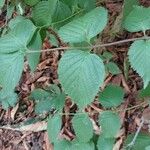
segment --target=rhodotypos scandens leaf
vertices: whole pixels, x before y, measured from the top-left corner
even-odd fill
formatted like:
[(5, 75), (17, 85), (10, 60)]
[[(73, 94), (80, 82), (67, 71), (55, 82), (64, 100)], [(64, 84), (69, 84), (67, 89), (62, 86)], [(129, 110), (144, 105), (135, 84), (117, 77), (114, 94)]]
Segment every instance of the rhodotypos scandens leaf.
[(24, 2), (28, 5), (33, 6), (39, 2), (41, 0), (24, 0)]
[[(18, 24), (11, 32), (1, 38), (0, 39), (0, 60), (1, 64), (0, 71), (0, 83), (2, 86), (2, 88), (9, 91), (14, 89), (19, 80), (20, 79), (23, 68), (24, 59), (25, 53), (27, 48), (26, 47), (28, 43), (31, 39), (36, 28), (35, 27), (29, 20), (26, 20), (19, 23)], [(22, 32), (22, 30), (26, 31), (27, 32)]]
[(44, 26), (49, 26), (51, 24), (52, 18), (51, 19), (52, 15), (51, 9), (49, 1), (42, 1), (40, 2), (36, 5), (35, 6), (33, 10), (32, 15), (34, 21), (36, 25), (41, 27)]
[(123, 15), (123, 22), (128, 15), (129, 15), (132, 10), (133, 10), (134, 6), (139, 5), (139, 1), (137, 0), (125, 0), (124, 2)]
[(150, 8), (145, 8), (141, 6), (136, 6), (126, 18), (124, 22), (124, 28), (129, 31), (132, 32), (145, 31), (149, 29), (150, 29)]
[(70, 150), (95, 150), (95, 147), (93, 142), (83, 143), (81, 143), (77, 141), (73, 143), (72, 144), (70, 148)]
[(27, 57), (31, 71), (33, 72), (36, 68), (39, 62), (40, 58), (40, 52), (42, 45), (42, 40), (40, 35), (40, 31), (36, 31), (31, 41), (28, 46), (28, 49), (30, 49), (30, 51), (35, 50), (39, 50), (39, 53), (29, 53), (27, 56)]
[(103, 90), (105, 91), (102, 91), (99, 95), (99, 100), (102, 105), (107, 108), (116, 107), (120, 105), (123, 100), (124, 94), (123, 89), (121, 87), (114, 85), (109, 85)]
[(103, 111), (105, 112), (101, 113), (99, 120), (100, 125), (102, 130), (102, 133), (105, 138), (112, 138), (116, 136), (119, 131), (119, 130), (121, 126), (120, 118), (119, 118), (118, 114), (116, 114), (110, 111)]
[(144, 88), (146, 88), (150, 80), (150, 68), (149, 70), (150, 62), (150, 40), (137, 40), (139, 41), (135, 41), (131, 46), (128, 53), (129, 57), (129, 60), (133, 69), (137, 71), (138, 74), (143, 78), (144, 82)]
[(5, 0), (0, 0), (0, 9), (4, 6), (5, 2)]
[(106, 138), (102, 135), (100, 135), (97, 142), (97, 146), (98, 150), (112, 150), (113, 149), (114, 141), (115, 143), (115, 138)]
[(51, 118), (49, 118), (48, 123), (47, 129), (49, 138), (52, 143), (54, 142), (54, 143), (58, 141), (58, 138), (61, 127), (61, 121), (62, 123), (61, 118), (61, 116), (57, 114)]
[(68, 51), (64, 54), (59, 63), (58, 71), (59, 79), (65, 91), (72, 99), (74, 101), (78, 104), (79, 107), (83, 107), (92, 102), (104, 80), (105, 76), (105, 70), (104, 65), (102, 61), (97, 55), (93, 54), (91, 54), (88, 52), (83, 51), (79, 50), (70, 50), (72, 51)]
[(85, 142), (83, 143), (89, 142), (93, 135), (93, 128), (92, 123), (89, 118), (88, 115), (76, 115), (75, 117), (74, 115), (72, 122), (73, 126), (76, 136), (77, 140), (80, 142)]
[(99, 7), (92, 10), (92, 11), (86, 14), (82, 17), (72, 21), (72, 22), (69, 23), (60, 28), (59, 32), (59, 36), (61, 37), (64, 42), (79, 43), (85, 41), (90, 41), (90, 39), (94, 37), (104, 29), (107, 23), (107, 10), (101, 7)]

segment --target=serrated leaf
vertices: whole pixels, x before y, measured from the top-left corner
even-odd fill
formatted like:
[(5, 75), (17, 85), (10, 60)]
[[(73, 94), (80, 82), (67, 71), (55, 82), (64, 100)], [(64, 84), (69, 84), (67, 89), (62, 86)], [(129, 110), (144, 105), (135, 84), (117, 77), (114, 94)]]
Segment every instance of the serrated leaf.
[(74, 142), (73, 144), (72, 142), (72, 146), (71, 144), (70, 150), (95, 150), (95, 147), (93, 142), (84, 143)]
[(35, 50), (39, 50), (39, 53), (29, 53), (27, 56), (27, 58), (31, 71), (34, 72), (40, 60), (40, 51), (42, 47), (42, 40), (40, 35), (40, 31), (37, 30), (31, 40), (28, 46), (28, 49), (31, 51)]
[(61, 127), (62, 122), (61, 117), (59, 114), (54, 115), (51, 119), (50, 117), (48, 120), (48, 122), (47, 129), (48, 135), (51, 142), (54, 143), (58, 141), (58, 138)]
[(103, 136), (106, 138), (114, 138), (117, 134), (118, 133), (121, 126), (120, 118), (119, 118), (118, 114), (114, 113), (110, 111), (106, 111), (102, 112), (100, 116), (99, 121), (102, 131)]
[(150, 150), (150, 145), (146, 147), (145, 150)]
[(52, 106), (57, 110), (62, 110), (65, 104), (65, 99), (66, 95), (63, 93), (61, 93), (57, 95), (52, 98)]
[(30, 95), (30, 98), (36, 101), (39, 101), (47, 98), (50, 97), (50, 93), (42, 89), (38, 88), (34, 90), (33, 90)]
[(42, 1), (40, 2), (33, 8), (32, 17), (36, 25), (41, 27), (45, 26), (49, 26), (51, 24), (52, 18), (52, 14), (50, 5), (49, 1)]
[(145, 8), (142, 6), (136, 6), (126, 18), (124, 22), (124, 28), (129, 31), (132, 32), (145, 31), (149, 29), (150, 29), (150, 17), (149, 19), (150, 13), (150, 8)]
[(26, 18), (22, 16), (17, 16), (17, 17), (10, 20), (8, 25), (11, 30), (16, 27), (17, 24), (25, 20), (26, 20)]
[[(1, 87), (7, 91), (11, 90), (12, 91), (18, 83), (22, 73), (24, 63), (24, 59), (25, 53), (27, 48), (26, 47), (32, 36), (36, 28), (35, 27), (29, 20), (26, 20), (19, 23), (18, 24), (11, 32), (1, 38), (0, 39), (0, 60), (1, 64), (0, 73), (0, 84), (3, 86)], [(22, 32), (22, 30), (23, 29), (27, 32)]]
[(99, 100), (103, 107), (107, 108), (116, 107), (120, 105), (123, 101), (124, 96), (124, 92), (122, 88), (118, 86), (114, 85), (109, 85), (103, 90), (105, 91), (102, 91), (99, 95)]
[(84, 16), (74, 20), (60, 28), (59, 32), (58, 32), (60, 37), (61, 37), (64, 42), (79, 43), (86, 41), (90, 41), (90, 39), (94, 37), (104, 29), (107, 23), (107, 10), (101, 7), (100, 7), (93, 9), (93, 10), (86, 14)]
[[(149, 147), (150, 141), (150, 136), (148, 134), (140, 133), (137, 137), (137, 138), (134, 145), (133, 144), (132, 150), (142, 150), (146, 148), (148, 145)], [(125, 147), (133, 140), (134, 134), (132, 134), (128, 136), (124, 146)]]
[(96, 4), (96, 0), (88, 0), (84, 1), (82, 0), (78, 0), (78, 3), (79, 7), (80, 7), (86, 10), (87, 11), (89, 11), (95, 8)]
[(53, 14), (52, 20), (54, 23), (62, 20), (70, 16), (71, 15), (71, 11), (69, 7), (67, 6), (69, 5), (67, 5), (61, 1), (58, 0), (56, 4), (56, 6), (55, 10)]
[(40, 0), (24, 0), (24, 1), (27, 5), (32, 6), (36, 5)]
[(134, 6), (138, 6), (139, 5), (139, 1), (137, 0), (125, 0), (124, 2), (123, 15), (123, 22), (125, 19), (130, 13), (134, 8)]
[(66, 140), (60, 140), (62, 141), (58, 141), (54, 143), (54, 150), (62, 150), (60, 149), (65, 150), (71, 150), (70, 147), (71, 147), (71, 143)]
[(50, 111), (52, 108), (52, 102), (51, 98), (48, 98), (41, 100), (35, 104), (35, 113), (40, 114), (46, 113)]
[(102, 56), (102, 58), (103, 56), (105, 60), (108, 61), (113, 58), (113, 54), (107, 51), (105, 51)]
[(97, 55), (93, 54), (91, 54), (88, 52), (83, 51), (79, 50), (70, 50), (72, 51), (68, 51), (64, 54), (59, 63), (58, 71), (59, 79), (66, 93), (77, 103), (79, 107), (83, 107), (92, 102), (104, 80), (105, 76), (105, 72), (104, 65), (102, 61)]
[(100, 135), (97, 142), (97, 146), (98, 150), (112, 150), (113, 148), (113, 146), (115, 142), (115, 138), (106, 138), (102, 136), (104, 135)]
[(75, 117), (74, 115), (72, 122), (73, 126), (76, 136), (76, 137), (79, 142), (83, 142), (85, 143), (90, 141), (90, 140), (93, 136), (93, 128), (92, 123), (89, 118), (88, 115), (76, 115)]
[(146, 88), (149, 83), (150, 79), (150, 72), (149, 67), (150, 61), (149, 57), (150, 59), (150, 40), (137, 40), (139, 41), (135, 41), (131, 46), (128, 53), (129, 59), (130, 64), (131, 62), (131, 67), (143, 78), (144, 84), (144, 88)]
[(106, 64), (107, 71), (113, 75), (116, 75), (121, 73), (121, 71), (117, 65), (113, 62), (110, 62)]
[(9, 91), (5, 90), (2, 89), (0, 92), (0, 101), (4, 110), (5, 108), (7, 110), (10, 106), (13, 107), (14, 107), (18, 99), (18, 98), (17, 94), (13, 91)]
[(150, 98), (150, 84), (148, 84), (148, 86), (146, 88), (139, 91), (138, 96), (141, 98)]
[(0, 0), (0, 9), (4, 6), (5, 2), (5, 0)]

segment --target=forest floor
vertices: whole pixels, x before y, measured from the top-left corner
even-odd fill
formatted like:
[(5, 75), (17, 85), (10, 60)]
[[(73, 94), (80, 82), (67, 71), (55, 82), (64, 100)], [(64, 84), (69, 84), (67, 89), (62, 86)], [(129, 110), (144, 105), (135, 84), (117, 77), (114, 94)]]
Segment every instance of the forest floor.
[[(57, 74), (57, 70), (58, 62), (60, 58), (63, 51), (55, 51), (53, 52), (47, 52), (41, 54), (41, 59), (36, 71), (31, 75), (27, 66), (24, 67), (24, 72), (20, 81), (19, 87), (17, 86), (16, 90), (19, 94), (20, 99), (18, 103), (15, 107), (10, 109), (6, 111), (0, 107), (0, 150), (52, 150), (52, 146), (49, 141), (47, 133), (45, 130), (46, 126), (46, 122), (42, 121), (37, 121), (35, 124), (34, 121), (41, 118), (34, 113), (34, 103), (28, 97), (32, 90), (36, 87), (43, 87), (49, 84), (58, 83)], [(123, 128), (121, 130), (115, 146), (119, 150), (127, 134), (136, 132), (139, 125), (144, 111), (148, 111), (147, 106), (144, 102), (138, 101), (136, 97), (137, 91), (142, 88), (143, 84), (142, 79), (130, 68), (127, 81), (124, 72), (124, 66), (127, 55), (128, 49), (131, 43), (123, 44), (107, 47), (107, 51), (109, 51), (113, 54), (113, 58), (114, 62), (116, 62), (123, 73), (113, 76), (110, 74), (105, 81), (104, 87), (110, 82), (123, 87), (125, 92), (126, 92), (124, 102), (120, 107), (119, 110), (128, 110), (126, 111), (120, 111), (119, 115), (120, 113)], [(103, 33), (102, 38), (97, 38), (96, 43), (106, 43), (124, 40), (136, 37), (140, 37), (142, 33), (138, 33), (132, 34), (125, 31), (121, 31), (119, 27), (122, 8), (123, 4), (123, 0), (106, 0), (97, 4), (106, 7), (109, 11), (109, 24)], [(101, 111), (103, 109), (95, 102), (85, 110), (91, 113), (95, 110)], [(69, 123), (65, 124), (66, 138), (70, 139), (74, 136), (69, 127)], [(71, 106), (70, 102), (66, 102), (65, 110), (70, 111), (74, 111), (75, 108)], [(149, 8), (150, 5), (150, 0), (141, 0), (141, 4)], [(45, 40), (43, 45), (43, 49), (50, 48), (53, 46)], [(5, 20), (5, 15), (0, 16), (0, 26), (2, 26)], [(144, 124), (142, 128), (142, 132), (148, 132), (148, 125)], [(13, 126), (22, 124), (24, 128), (20, 128), (14, 129)], [(68, 122), (70, 116), (65, 116), (62, 122)], [(98, 53), (103, 51), (105, 49), (95, 49)], [(95, 121), (97, 118), (97, 114), (91, 116)], [(26, 127), (23, 123), (29, 124)], [(97, 128), (96, 124), (94, 128)]]

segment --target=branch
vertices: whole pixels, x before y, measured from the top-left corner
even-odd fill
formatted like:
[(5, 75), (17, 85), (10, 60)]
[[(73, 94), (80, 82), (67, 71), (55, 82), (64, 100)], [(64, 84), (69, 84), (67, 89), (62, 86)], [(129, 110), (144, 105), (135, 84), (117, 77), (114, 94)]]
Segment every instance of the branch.
[(107, 47), (115, 45), (119, 45), (125, 43), (132, 42), (138, 40), (143, 40), (150, 39), (150, 36), (144, 37), (146, 36), (142, 37), (136, 38), (127, 39), (123, 40), (110, 43), (102, 44), (98, 44), (93, 46), (81, 47), (68, 47), (70, 46), (66, 47), (61, 47), (48, 49), (38, 50), (28, 50), (27, 53), (36, 53), (45, 52), (49, 52), (61, 50), (76, 49), (92, 49), (96, 48)]

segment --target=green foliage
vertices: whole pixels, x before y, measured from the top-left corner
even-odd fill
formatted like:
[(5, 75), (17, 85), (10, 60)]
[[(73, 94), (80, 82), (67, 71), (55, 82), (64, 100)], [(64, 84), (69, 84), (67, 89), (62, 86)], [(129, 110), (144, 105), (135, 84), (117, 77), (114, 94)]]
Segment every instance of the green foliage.
[(102, 131), (103, 137), (108, 138), (112, 138), (116, 137), (117, 133), (118, 133), (121, 126), (120, 118), (119, 118), (118, 114), (114, 113), (110, 111), (106, 111), (102, 112), (99, 118), (99, 123), (101, 127)]
[(145, 150), (150, 150), (150, 145), (146, 147)]
[(123, 15), (123, 22), (124, 24), (124, 19), (125, 21), (126, 17), (128, 17), (128, 16), (134, 8), (134, 6), (138, 6), (139, 5), (139, 1), (137, 0), (131, 0), (133, 1), (129, 0), (125, 0), (124, 2)]
[(59, 138), (59, 134), (61, 127), (62, 121), (61, 120), (61, 116), (56, 114), (57, 115), (53, 115), (55, 116), (49, 118), (48, 121), (47, 130), (50, 141), (53, 143), (57, 142)]
[[(113, 54), (105, 50), (100, 57), (94, 54), (95, 50), (92, 44), (96, 36), (104, 30), (108, 21), (108, 11), (102, 7), (95, 8), (96, 4), (96, 0), (36, 0), (10, 1), (9, 6), (6, 7), (4, 0), (0, 0), (0, 8), (5, 11), (7, 11), (7, 16), (8, 26), (1, 29), (2, 32), (0, 40), (0, 61), (1, 65), (0, 70), (0, 99), (2, 106), (6, 109), (15, 105), (18, 99), (19, 99), (17, 93), (15, 93), (15, 88), (21, 77), (24, 66), (24, 59), (28, 62), (31, 72), (34, 72), (40, 60), (40, 55), (43, 43), (45, 39), (48, 39), (52, 45), (56, 47), (60, 46), (62, 42), (66, 42), (64, 45), (68, 43), (69, 51), (65, 52), (59, 62), (58, 69), (58, 77), (61, 89), (56, 85), (51, 85), (43, 89), (38, 88), (31, 92), (30, 99), (35, 101), (35, 113), (41, 117), (49, 115), (50, 113), (54, 112), (53, 117), (49, 117), (47, 129), (50, 141), (54, 144), (54, 150), (108, 150), (112, 150), (114, 145), (115, 139), (121, 127), (121, 122), (118, 114), (111, 111), (105, 111), (101, 113), (98, 121), (102, 132), (94, 141), (93, 125), (88, 115), (82, 112), (86, 106), (92, 102), (103, 84), (106, 75), (105, 71), (114, 75), (121, 73), (121, 71), (115, 62), (113, 62)], [(139, 93), (139, 98), (148, 98), (150, 94), (149, 84), (150, 78), (149, 63), (150, 65), (150, 42), (147, 38), (146, 40), (136, 40), (131, 46), (128, 53), (130, 63), (132, 68), (143, 78), (144, 84), (144, 88)], [(124, 13), (122, 25), (125, 29), (131, 32), (143, 31), (146, 35), (146, 30), (150, 29), (150, 8), (145, 8), (139, 5), (138, 0), (125, 0), (123, 13)], [(61, 114), (65, 112), (64, 109), (66, 94), (77, 104), (78, 113), (72, 116), (72, 129), (77, 137), (70, 142), (64, 139), (60, 140), (59, 136), (62, 126), (62, 118)], [(106, 85), (106, 88), (100, 92), (98, 99), (104, 108), (111, 110), (113, 107), (117, 107), (123, 102), (124, 92), (121, 87), (113, 85)], [(150, 146), (150, 139), (149, 135), (140, 134), (134, 146), (133, 150), (143, 149), (148, 150)], [(130, 135), (127, 140), (126, 144), (130, 143), (134, 135)], [(57, 33), (49, 33), (49, 28)], [(26, 13), (26, 8), (32, 10), (30, 15), (30, 11)], [(13, 15), (12, 15), (15, 10), (18, 11)], [(56, 38), (58, 34), (60, 39)], [(84, 114), (78, 114), (80, 112)]]
[(40, 0), (24, 0), (24, 1), (27, 5), (32, 6), (36, 5)]
[(76, 142), (72, 143), (72, 144), (70, 148), (70, 150), (95, 150), (94, 143), (93, 142), (83, 143)]
[[(143, 148), (143, 150), (147, 148), (148, 145), (149, 147), (150, 141), (150, 136), (147, 134), (140, 133), (137, 138), (134, 145), (133, 144), (132, 150), (142, 150)], [(134, 134), (132, 134), (128, 136), (124, 146), (125, 148), (127, 144), (128, 145), (132, 140), (134, 136)]]
[(124, 22), (124, 28), (129, 31), (132, 32), (145, 31), (149, 29), (150, 29), (150, 17), (149, 19), (150, 13), (150, 8), (145, 8), (141, 6), (135, 6), (133, 10), (131, 12), (126, 18)]
[(5, 0), (0, 0), (0, 9), (4, 6), (5, 2)]
[(100, 135), (98, 139), (97, 146), (98, 150), (112, 150), (113, 148), (113, 147), (115, 140), (114, 138), (106, 138), (102, 135)]
[(53, 109), (55, 109), (59, 111), (63, 109), (65, 101), (65, 94), (61, 92), (59, 88), (55, 85), (51, 85), (51, 86), (44, 90), (42, 89), (36, 89), (31, 93), (30, 98), (34, 100), (35, 102), (35, 111), (37, 114), (41, 114), (46, 113), (52, 110)]
[(51, 24), (52, 20), (52, 14), (50, 5), (49, 1), (42, 1), (40, 2), (36, 5), (35, 6), (33, 9), (32, 16), (34, 23), (35, 21), (36, 26), (42, 27), (45, 26), (49, 26)]
[(38, 29), (34, 34), (29, 44), (28, 43), (28, 48), (30, 51), (35, 50), (39, 50), (39, 53), (34, 54), (36, 53), (29, 53), (27, 56), (28, 61), (30, 68), (32, 72), (35, 71), (36, 68), (39, 62), (40, 58), (40, 50), (42, 47), (42, 41), (41, 37), (40, 32)]
[(66, 93), (77, 103), (79, 107), (84, 107), (88, 104), (92, 102), (104, 80), (105, 74), (104, 67), (103, 63), (99, 57), (94, 54), (90, 54), (89, 52), (78, 50), (72, 50), (68, 51), (64, 54), (59, 63), (58, 73), (59, 77), (59, 79)]
[(122, 88), (118, 86), (114, 85), (109, 85), (103, 90), (105, 91), (102, 91), (99, 95), (99, 100), (103, 107), (107, 108), (116, 107), (120, 105), (123, 101), (124, 96), (124, 92)]
[(141, 98), (150, 98), (150, 84), (148, 84), (148, 86), (146, 88), (139, 91), (138, 96)]
[(112, 74), (112, 75), (116, 75), (121, 73), (121, 71), (117, 65), (113, 62), (110, 62), (105, 65), (108, 72)]
[(89, 118), (88, 115), (78, 115), (74, 116), (72, 121), (74, 130), (76, 135), (76, 137), (79, 142), (83, 142), (85, 143), (90, 141), (90, 140), (93, 136), (93, 128), (92, 123)]
[[(104, 29), (107, 23), (107, 10), (101, 7), (99, 7), (94, 9), (82, 17), (79, 18), (72, 21), (60, 28), (59, 32), (59, 36), (64, 40), (64, 42), (78, 43), (86, 41), (90, 42), (90, 39), (94, 37)], [(100, 21), (101, 20), (103, 21)]]
[[(28, 42), (30, 41), (36, 28), (35, 27), (28, 19), (17, 24), (15, 28), (8, 33), (7, 35), (3, 36), (0, 40), (0, 60), (1, 64), (0, 73), (0, 83), (2, 86), (3, 90), (10, 91), (14, 90), (15, 86), (17, 85), (22, 73), (23, 68), (24, 64), (24, 57), (26, 53), (27, 49)], [(22, 32), (22, 30), (23, 29), (27, 32)]]
[(136, 70), (139, 75), (143, 78), (144, 83), (144, 87), (145, 89), (148, 85), (150, 80), (150, 70), (148, 69), (149, 67), (150, 61), (149, 57), (150, 53), (150, 40), (138, 40), (134, 42), (131, 46), (128, 53), (129, 57), (129, 60), (133, 69)]

